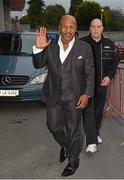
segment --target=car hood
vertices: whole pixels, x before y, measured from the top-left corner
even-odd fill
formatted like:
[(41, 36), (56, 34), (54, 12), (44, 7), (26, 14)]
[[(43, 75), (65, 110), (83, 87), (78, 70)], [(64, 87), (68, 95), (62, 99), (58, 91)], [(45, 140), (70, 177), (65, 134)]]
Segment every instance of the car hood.
[(32, 56), (10, 56), (0, 55), (0, 73), (1, 75), (5, 74), (8, 75), (6, 74), (11, 75), (29, 75), (34, 74), (37, 70), (34, 68), (32, 60)]

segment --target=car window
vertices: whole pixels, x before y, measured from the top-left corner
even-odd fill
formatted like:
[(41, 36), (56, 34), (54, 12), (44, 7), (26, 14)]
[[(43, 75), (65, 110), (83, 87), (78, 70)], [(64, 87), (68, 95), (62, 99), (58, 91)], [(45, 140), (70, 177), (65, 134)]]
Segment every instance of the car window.
[(0, 53), (5, 53), (3, 52), (9, 53), (10, 51), (14, 51), (15, 45), (17, 48), (16, 44), (17, 46), (17, 40), (16, 42), (17, 38), (15, 36), (14, 38), (12, 34), (5, 34), (7, 35), (3, 34), (1, 35), (0, 36)]
[[(24, 56), (28, 55), (32, 55), (32, 47), (35, 43), (36, 39), (36, 34), (9, 34), (5, 33), (4, 35), (4, 33), (2, 34), (1, 32), (0, 37), (0, 54), (2, 54), (7, 55), (7, 54)], [(56, 33), (47, 33), (47, 38), (56, 41), (58, 40), (58, 34)]]
[(27, 53), (27, 55), (31, 55), (32, 53), (32, 46), (35, 42), (35, 35), (19, 34), (0, 34), (0, 54), (4, 54), (21, 55), (22, 53), (26, 55)]
[(54, 41), (58, 41), (59, 35), (56, 33), (47, 33), (47, 37), (48, 39), (52, 39)]
[(119, 48), (124, 48), (124, 42), (120, 42), (118, 45)]
[(124, 58), (124, 41), (115, 41), (115, 46), (120, 60), (123, 60)]
[(115, 41), (115, 45), (119, 48), (124, 48), (124, 41)]
[(29, 35), (23, 34), (22, 36), (21, 34), (21, 38), (22, 44), (21, 51), (22, 55), (24, 53), (30, 54), (28, 55), (32, 54), (32, 47), (35, 43), (36, 39), (36, 35)]

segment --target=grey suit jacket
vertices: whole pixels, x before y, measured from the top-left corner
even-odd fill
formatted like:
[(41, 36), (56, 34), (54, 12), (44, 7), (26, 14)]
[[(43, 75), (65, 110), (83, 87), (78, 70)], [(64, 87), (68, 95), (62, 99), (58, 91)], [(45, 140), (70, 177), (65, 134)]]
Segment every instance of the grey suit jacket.
[[(75, 97), (78, 99), (80, 95), (84, 94), (89, 96), (93, 96), (94, 92), (94, 64), (92, 50), (89, 44), (78, 39), (76, 39), (74, 44), (69, 54), (69, 58), (73, 59), (72, 60), (71, 71), (71, 86), (73, 89), (74, 94), (75, 92)], [(48, 76), (44, 85), (44, 89), (48, 104), (55, 105), (59, 96), (59, 91), (61, 79), (59, 67), (60, 63), (59, 52), (59, 44), (54, 42), (46, 48), (41, 52), (37, 54), (33, 55), (33, 61), (35, 68), (40, 68), (46, 65), (48, 66)]]

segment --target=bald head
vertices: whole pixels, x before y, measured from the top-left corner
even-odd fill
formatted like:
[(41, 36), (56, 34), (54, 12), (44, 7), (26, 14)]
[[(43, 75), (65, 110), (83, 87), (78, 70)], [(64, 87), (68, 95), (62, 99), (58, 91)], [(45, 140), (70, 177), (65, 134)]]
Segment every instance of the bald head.
[(96, 42), (100, 41), (102, 36), (103, 30), (103, 25), (101, 20), (97, 18), (96, 18), (92, 20), (90, 24), (90, 30), (91, 36)]
[(90, 23), (90, 27), (91, 26), (97, 23), (98, 24), (101, 26), (103, 26), (103, 24), (101, 20), (97, 18), (93, 19)]
[(63, 22), (68, 21), (69, 21), (73, 23), (73, 25), (74, 23), (76, 27), (77, 25), (77, 23), (75, 17), (70, 15), (65, 15), (61, 17), (60, 22), (60, 26)]
[(59, 30), (61, 35), (61, 39), (63, 43), (67, 43), (67, 44), (75, 37), (75, 33), (77, 30), (77, 23), (75, 17), (74, 17), (70, 15), (66, 15), (62, 16), (62, 17), (60, 21)]

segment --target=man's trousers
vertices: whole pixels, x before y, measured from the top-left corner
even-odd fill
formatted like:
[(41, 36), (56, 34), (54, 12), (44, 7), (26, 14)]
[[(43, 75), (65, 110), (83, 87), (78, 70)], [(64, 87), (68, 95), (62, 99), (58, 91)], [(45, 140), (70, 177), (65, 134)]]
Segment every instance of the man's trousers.
[(55, 139), (60, 145), (61, 147), (65, 146), (68, 152), (68, 157), (71, 158), (75, 159), (79, 157), (79, 155), (82, 150), (83, 140), (84, 134), (83, 129), (82, 118), (82, 114), (81, 110), (77, 110), (76, 108), (76, 104), (75, 100), (70, 100), (72, 101), (61, 101), (53, 107), (47, 107), (47, 124), (48, 128), (53, 135)]
[(99, 135), (99, 131), (101, 127), (102, 123), (104, 109), (106, 98), (107, 87), (105, 86), (106, 87), (102, 86), (99, 86), (96, 91), (94, 97), (94, 103), (95, 117), (96, 125), (97, 135)]
[(87, 146), (89, 144), (97, 144), (97, 136), (99, 135), (99, 131), (101, 127), (103, 116), (104, 107), (106, 99), (106, 93), (107, 87), (105, 87), (99, 86), (101, 87), (97, 87), (97, 90), (96, 88), (94, 98), (91, 98), (90, 101), (89, 106), (85, 109), (83, 113), (84, 115), (83, 121), (84, 125), (84, 129), (86, 136), (86, 142)]
[(94, 107), (94, 102), (93, 98), (90, 98), (89, 102), (89, 106), (83, 111), (83, 119), (84, 129), (86, 136), (86, 145), (93, 144), (97, 144), (97, 139), (96, 124), (95, 120)]

